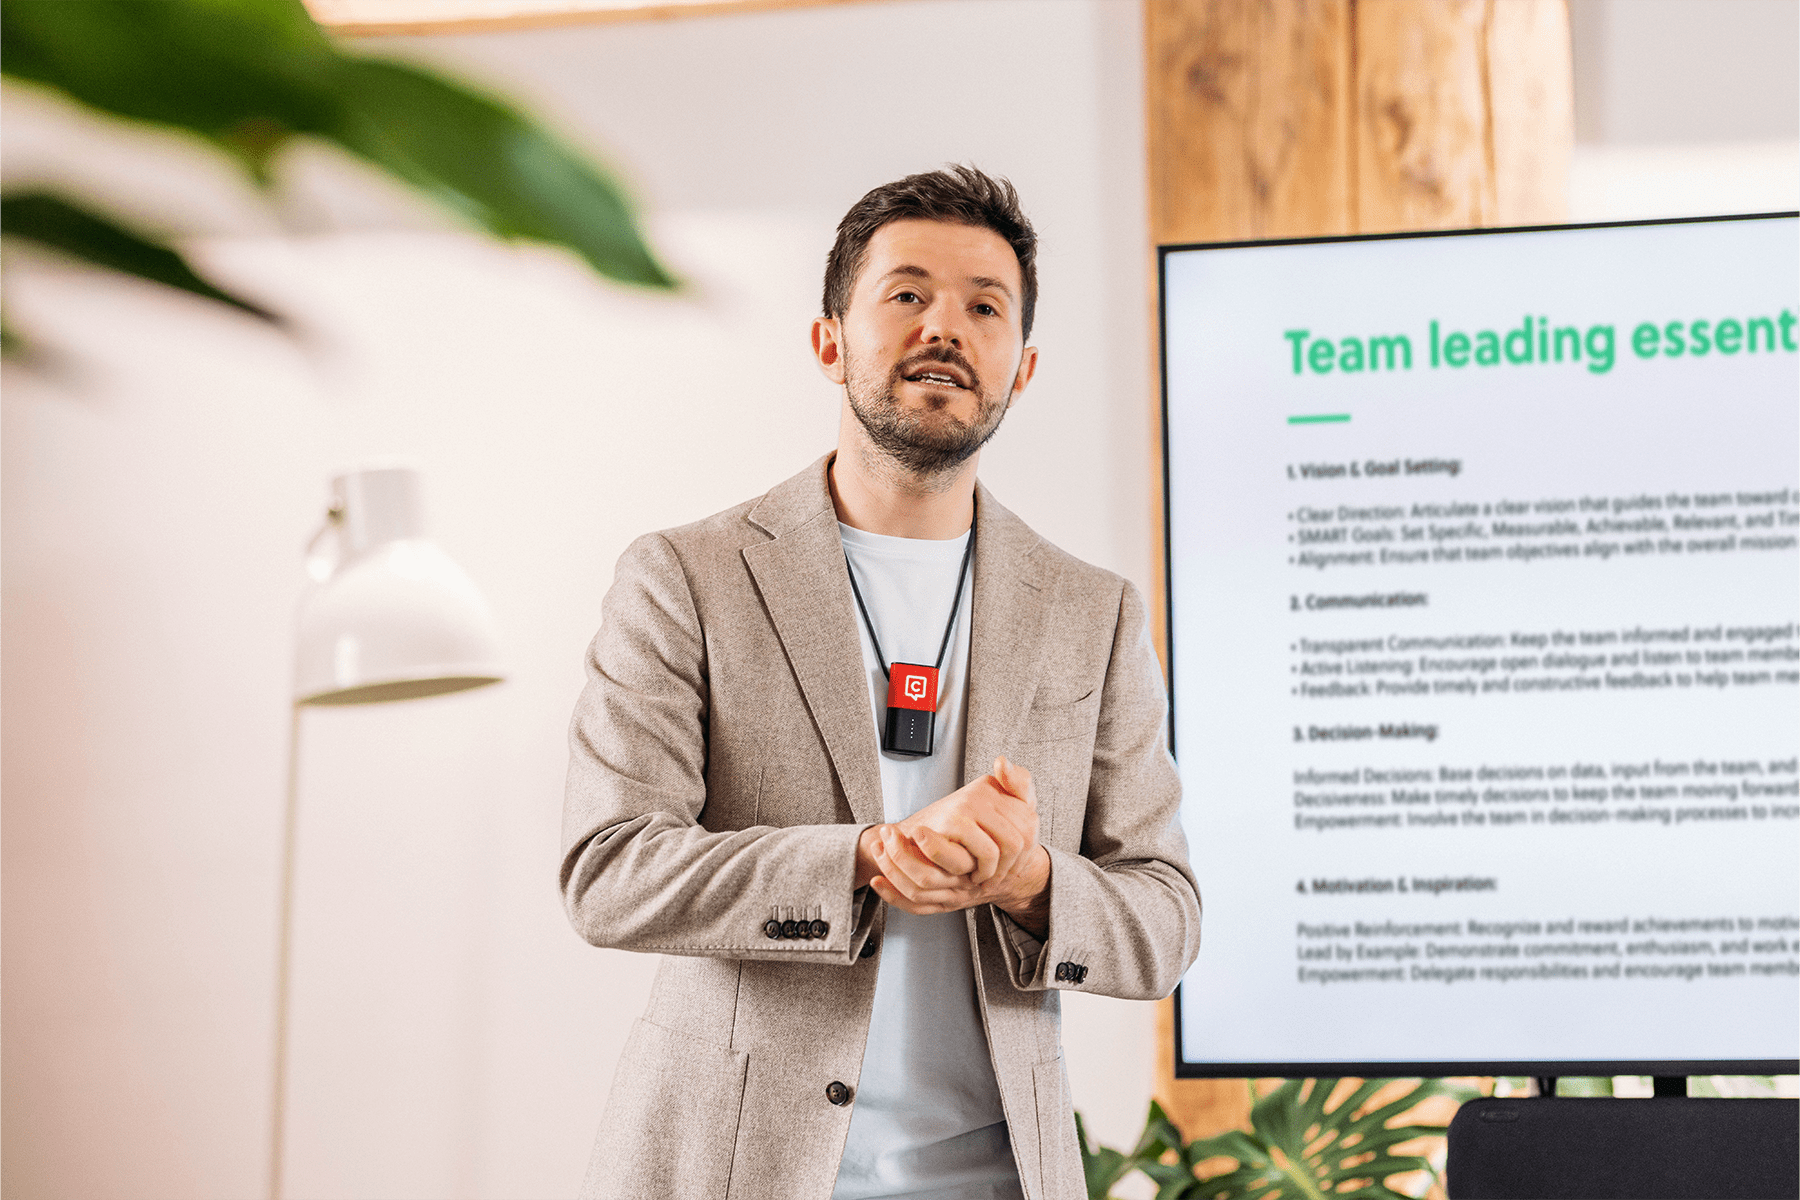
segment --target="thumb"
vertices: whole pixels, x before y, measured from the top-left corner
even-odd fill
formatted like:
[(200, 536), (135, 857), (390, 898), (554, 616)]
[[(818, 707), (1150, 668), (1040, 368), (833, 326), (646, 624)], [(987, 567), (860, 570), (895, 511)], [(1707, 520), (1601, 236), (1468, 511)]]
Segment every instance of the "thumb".
[(1031, 803), (1029, 791), (1029, 776), (1003, 755), (995, 760), (993, 775), (1001, 787), (1010, 794), (1027, 803)]

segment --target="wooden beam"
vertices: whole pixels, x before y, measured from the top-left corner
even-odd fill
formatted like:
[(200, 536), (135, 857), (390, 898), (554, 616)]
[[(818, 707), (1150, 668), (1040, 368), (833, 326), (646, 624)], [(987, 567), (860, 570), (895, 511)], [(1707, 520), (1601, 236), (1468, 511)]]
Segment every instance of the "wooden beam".
[(1567, 5), (1561, 2), (1507, 2), (1494, 3), (1487, 41), (1492, 156), (1496, 222), (1501, 225), (1546, 224), (1566, 221), (1569, 166), (1573, 151), (1574, 129), (1570, 19)]
[(1562, 220), (1573, 135), (1568, 15), (1565, 0), (1145, 0), (1148, 165), (1152, 238), (1157, 244), (1545, 222)]
[(1159, 244), (1352, 232), (1349, 202), (1352, 160), (1349, 115), (1351, 0), (1149, 0), (1146, 12), (1149, 158), (1152, 236)]
[(304, 0), (314, 20), (342, 36), (372, 36), (463, 33), (516, 30), (586, 24), (625, 23), (874, 2), (878, 0)]
[[(1145, 70), (1150, 230), (1155, 245), (1563, 221), (1574, 119), (1566, 0), (1145, 0)], [(1246, 1081), (1174, 1079), (1174, 1007), (1168, 1000), (1159, 1007), (1155, 1095), (1189, 1140), (1247, 1126), (1252, 1092)], [(1207, 852), (1242, 853), (1242, 848), (1196, 847), (1196, 868), (1204, 887)], [(1154, 450), (1151, 477), (1163, 476)], [(1161, 495), (1152, 516), (1161, 529)]]
[(1357, 228), (1359, 232), (1475, 227), (1493, 223), (1495, 210), (1488, 108), (1487, 36), (1492, 0), (1362, 0), (1356, 13), (1354, 37), (1357, 76), (1354, 115), (1357, 143)]

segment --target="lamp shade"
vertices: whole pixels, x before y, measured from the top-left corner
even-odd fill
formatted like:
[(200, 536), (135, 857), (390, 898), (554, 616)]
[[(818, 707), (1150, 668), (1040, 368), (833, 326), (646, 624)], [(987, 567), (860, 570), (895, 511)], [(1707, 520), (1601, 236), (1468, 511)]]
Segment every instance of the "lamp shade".
[(321, 705), (370, 703), (424, 697), (477, 687), (504, 679), (491, 615), (473, 582), (438, 546), (424, 536), (417, 471), (402, 466), (348, 472), (334, 478), (328, 522), (315, 539), (307, 564), (314, 581), (301, 599), (294, 700), (301, 704)]

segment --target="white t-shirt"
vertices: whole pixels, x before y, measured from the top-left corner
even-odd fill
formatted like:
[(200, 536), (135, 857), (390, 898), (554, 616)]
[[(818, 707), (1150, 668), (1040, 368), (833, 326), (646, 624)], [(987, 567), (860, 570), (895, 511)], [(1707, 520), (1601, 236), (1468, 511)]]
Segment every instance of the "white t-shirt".
[[(963, 912), (919, 917), (888, 907), (870, 1030), (833, 1200), (906, 1197), (910, 1200), (1023, 1200), (975, 988), (973, 958)], [(842, 540), (887, 660), (932, 665), (942, 643), (968, 535), (952, 540), (920, 540), (870, 534), (840, 524)], [(941, 672), (934, 752), (926, 758), (880, 753), (885, 821), (901, 820), (961, 787), (973, 584), (971, 568)], [(880, 742), (888, 685), (862, 617), (857, 615), (875, 722), (872, 735)]]

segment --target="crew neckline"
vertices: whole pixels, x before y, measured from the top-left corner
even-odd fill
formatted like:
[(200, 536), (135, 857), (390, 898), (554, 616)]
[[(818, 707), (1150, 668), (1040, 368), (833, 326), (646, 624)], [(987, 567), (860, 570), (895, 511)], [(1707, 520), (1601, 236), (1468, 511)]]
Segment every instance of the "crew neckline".
[(878, 534), (855, 528), (839, 521), (840, 538), (846, 546), (891, 554), (905, 554), (913, 557), (959, 559), (967, 544), (971, 530), (951, 539), (918, 539)]

